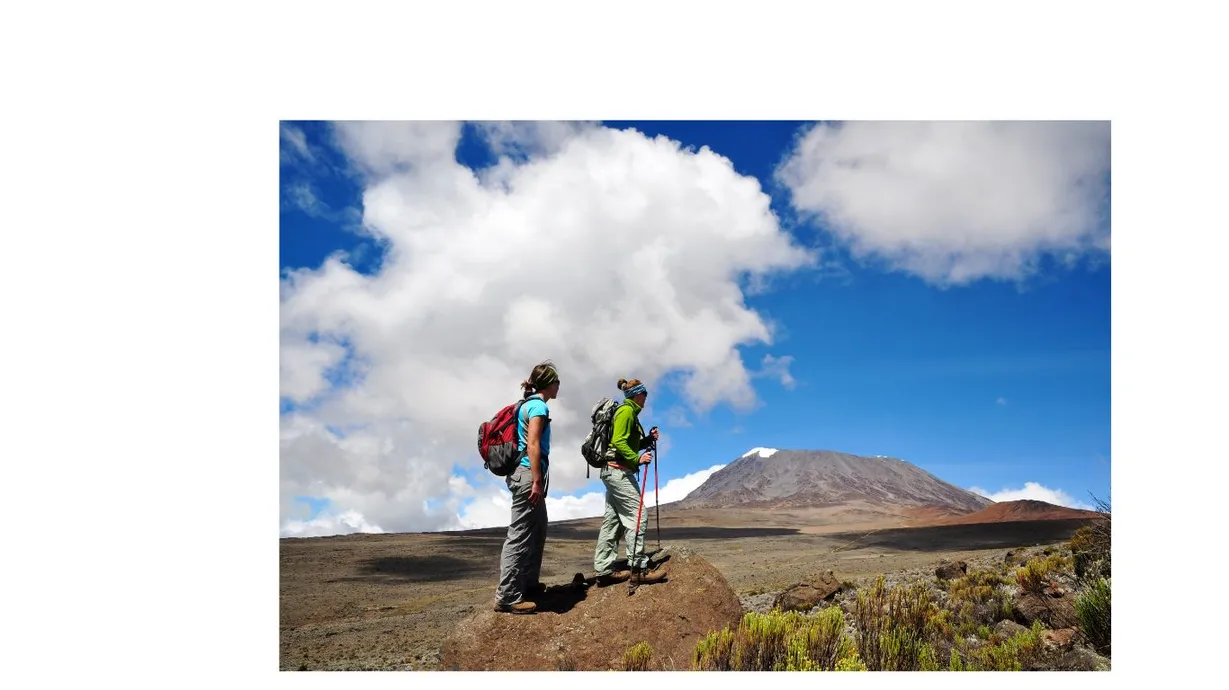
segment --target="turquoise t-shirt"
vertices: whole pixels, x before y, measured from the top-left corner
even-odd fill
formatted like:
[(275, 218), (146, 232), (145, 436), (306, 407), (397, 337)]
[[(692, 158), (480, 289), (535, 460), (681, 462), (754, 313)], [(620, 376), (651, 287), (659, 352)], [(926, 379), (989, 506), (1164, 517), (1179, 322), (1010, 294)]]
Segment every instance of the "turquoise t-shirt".
[[(521, 406), (518, 418), (518, 452), (524, 452), (527, 446), (528, 419), (537, 416), (547, 417), (547, 423), (541, 433), (540, 442), (542, 469), (545, 473), (550, 451), (550, 435), (549, 412), (546, 402), (538, 395), (533, 395)], [(521, 460), (520, 464), (525, 467), (530, 467), (529, 455), (525, 455)]]

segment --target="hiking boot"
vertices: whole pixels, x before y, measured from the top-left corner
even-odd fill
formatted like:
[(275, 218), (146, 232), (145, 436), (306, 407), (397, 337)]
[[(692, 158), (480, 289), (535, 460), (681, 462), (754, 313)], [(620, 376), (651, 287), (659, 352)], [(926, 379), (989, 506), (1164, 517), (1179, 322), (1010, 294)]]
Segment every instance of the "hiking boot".
[(632, 573), (628, 570), (621, 570), (597, 576), (597, 584), (603, 587), (623, 582), (629, 579)]
[(505, 604), (496, 604), (494, 608), (495, 612), (501, 612), (517, 614), (526, 614), (533, 613), (537, 607), (535, 603), (527, 601), (523, 601), (518, 603), (509, 605)]
[(632, 574), (631, 581), (634, 584), (646, 584), (661, 581), (664, 577), (666, 572), (659, 570), (655, 570), (655, 571), (643, 572)]

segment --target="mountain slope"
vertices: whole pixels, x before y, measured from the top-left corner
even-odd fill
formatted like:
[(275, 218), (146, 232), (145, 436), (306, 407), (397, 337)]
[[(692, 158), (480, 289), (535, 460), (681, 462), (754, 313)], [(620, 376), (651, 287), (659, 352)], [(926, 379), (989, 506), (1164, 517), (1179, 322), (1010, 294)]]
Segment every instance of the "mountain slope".
[(1100, 514), (1094, 511), (1069, 508), (1037, 500), (1026, 499), (1000, 502), (973, 513), (940, 519), (933, 524), (976, 524), (1017, 521), (1085, 519), (1097, 518)]
[(679, 503), (678, 508), (718, 508), (735, 506), (750, 508), (795, 508), (830, 506), (857, 503), (898, 507), (907, 506), (941, 506), (963, 514), (978, 511), (994, 503), (990, 500), (950, 484), (903, 460), (883, 457), (866, 457), (831, 451), (783, 450), (756, 448), (715, 473)]

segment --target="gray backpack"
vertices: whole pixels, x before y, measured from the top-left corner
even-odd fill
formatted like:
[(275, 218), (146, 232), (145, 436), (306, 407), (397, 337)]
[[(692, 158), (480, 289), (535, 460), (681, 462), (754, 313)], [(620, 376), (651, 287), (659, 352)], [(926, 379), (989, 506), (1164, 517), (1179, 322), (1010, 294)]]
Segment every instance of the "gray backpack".
[[(591, 414), (591, 429), (581, 446), (581, 453), (586, 461), (589, 468), (602, 468), (615, 457), (615, 450), (609, 446), (612, 435), (613, 417), (620, 404), (609, 398), (602, 398), (593, 408)], [(589, 477), (589, 469), (587, 468), (585, 477)]]

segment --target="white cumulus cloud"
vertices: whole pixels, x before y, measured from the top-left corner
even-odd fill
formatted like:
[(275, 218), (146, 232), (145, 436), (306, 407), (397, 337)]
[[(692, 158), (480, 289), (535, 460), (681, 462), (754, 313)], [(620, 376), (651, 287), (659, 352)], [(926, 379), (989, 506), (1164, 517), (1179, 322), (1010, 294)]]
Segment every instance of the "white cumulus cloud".
[(765, 355), (762, 362), (762, 366), (759, 375), (777, 379), (785, 389), (793, 389), (796, 385), (796, 381), (789, 370), (793, 360), (792, 356), (775, 357), (771, 355)]
[[(510, 518), (511, 500), (507, 492), (499, 493), (492, 492), (466, 507), (460, 512), (459, 529), (471, 529), (506, 526)], [(657, 486), (655, 491), (653, 469), (649, 470), (645, 493), (646, 506), (661, 505), (681, 500), (702, 484), (715, 472), (721, 469), (726, 465), (718, 465), (671, 480)], [(605, 509), (605, 495), (602, 490), (575, 496), (547, 497), (548, 518), (550, 522), (602, 516)]]
[(1005, 488), (997, 492), (991, 492), (978, 487), (971, 487), (967, 490), (973, 493), (984, 497), (996, 502), (1023, 500), (1036, 500), (1070, 508), (1092, 510), (1092, 506), (1076, 499), (1060, 489), (1052, 489), (1035, 482), (1026, 482), (1023, 488)]
[(283, 123), (280, 127), (280, 137), (289, 145), (289, 149), (283, 149), (282, 156), (283, 162), (293, 161), (296, 156), (300, 159), (307, 162), (313, 162), (315, 158), (307, 143), (306, 137), (302, 130), (292, 125)]
[[(757, 180), (737, 174), (728, 160), (706, 149), (687, 151), (669, 139), (587, 125), (484, 128), (503, 150), (526, 152), (478, 172), (456, 163), (455, 152), (462, 130), (455, 122), (347, 123), (336, 125), (336, 141), (363, 179), (363, 225), (388, 251), (376, 275), (359, 274), (338, 254), (317, 268), (291, 271), (281, 281), (282, 395), (299, 407), (282, 417), (281, 472), (283, 524), (293, 495), (326, 497), (339, 515), (351, 510), (385, 531), (424, 530), (507, 523), (507, 490), (501, 479), (484, 474), (475, 446), (477, 425), (520, 396), (518, 384), (538, 361), (551, 358), (559, 368), (563, 387), (552, 411), (551, 518), (590, 511), (593, 498), (559, 498), (586, 482), (578, 449), (594, 402), (615, 391), (617, 378), (640, 378), (652, 388), (670, 381), (690, 410), (701, 413), (721, 403), (748, 410), (757, 399), (738, 347), (772, 342), (772, 328), (743, 301), (746, 285), (773, 275), (815, 265), (816, 258), (781, 229)], [(457, 479), (453, 464), (478, 472), (472, 483)], [(652, 424), (653, 396), (645, 413)]]
[(382, 533), (383, 529), (367, 522), (357, 511), (348, 510), (338, 514), (323, 514), (309, 520), (297, 520), (293, 519), (286, 521), (281, 530), (281, 537), (308, 537), (355, 533)]
[(881, 261), (894, 268), (906, 270), (936, 284), (959, 284), (983, 278), (1020, 279), (1032, 272), (1045, 254), (1068, 266), (1084, 254), (1103, 256), (1109, 249), (1108, 214), (1110, 133), (1109, 122), (851, 122), (837, 125), (819, 124), (801, 136), (776, 176), (790, 189), (793, 206), (802, 214), (818, 216), (856, 257)]
[(685, 477), (673, 479), (660, 488), (659, 498), (662, 504), (678, 501), (683, 499), (702, 484), (714, 473), (725, 467), (724, 463), (683, 476)]

